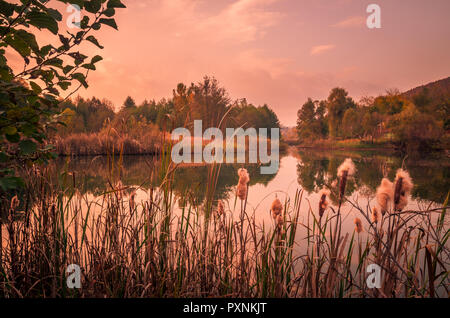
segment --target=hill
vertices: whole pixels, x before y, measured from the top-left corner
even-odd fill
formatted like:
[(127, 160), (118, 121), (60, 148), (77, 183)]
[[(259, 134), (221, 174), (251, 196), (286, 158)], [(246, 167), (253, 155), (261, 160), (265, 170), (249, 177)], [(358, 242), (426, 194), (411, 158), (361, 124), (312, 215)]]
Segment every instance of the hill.
[(413, 99), (423, 94), (427, 95), (434, 100), (439, 100), (446, 99), (448, 100), (450, 96), (450, 77), (446, 77), (448, 78), (443, 79), (433, 82), (411, 89), (401, 94), (405, 97), (409, 99)]

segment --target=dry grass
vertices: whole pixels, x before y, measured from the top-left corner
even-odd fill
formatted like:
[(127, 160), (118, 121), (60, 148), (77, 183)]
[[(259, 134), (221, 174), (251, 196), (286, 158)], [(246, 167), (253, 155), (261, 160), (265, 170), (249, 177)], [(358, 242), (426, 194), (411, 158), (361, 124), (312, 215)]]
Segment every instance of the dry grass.
[(103, 133), (93, 133), (87, 134), (83, 133), (81, 134), (74, 134), (64, 137), (56, 137), (53, 143), (55, 147), (56, 152), (61, 155), (71, 156), (95, 155), (120, 154), (121, 152), (125, 155), (150, 154), (158, 154), (161, 148), (160, 143), (157, 136), (151, 135), (143, 135), (138, 138), (134, 138), (126, 134), (119, 136)]

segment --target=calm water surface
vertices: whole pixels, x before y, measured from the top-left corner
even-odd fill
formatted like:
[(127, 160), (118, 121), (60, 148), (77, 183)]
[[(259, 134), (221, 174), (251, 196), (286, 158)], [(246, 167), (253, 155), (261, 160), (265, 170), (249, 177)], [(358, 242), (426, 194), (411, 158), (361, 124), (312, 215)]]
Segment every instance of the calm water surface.
[[(214, 199), (223, 199), (231, 212), (239, 210), (239, 204), (235, 209), (235, 187), (238, 181), (237, 170), (241, 167), (246, 167), (250, 175), (250, 181), (247, 210), (263, 221), (271, 221), (269, 208), (276, 195), (283, 201), (290, 198), (293, 202), (297, 189), (304, 189), (301, 211), (301, 217), (306, 217), (310, 207), (316, 213), (319, 198), (317, 193), (324, 184), (330, 184), (337, 179), (337, 169), (345, 158), (352, 157), (358, 172), (347, 184), (347, 194), (353, 202), (357, 202), (363, 207), (375, 205), (375, 192), (383, 176), (387, 176), (393, 182), (397, 169), (403, 165), (409, 172), (415, 185), (407, 209), (426, 209), (429, 205), (442, 204), (450, 188), (450, 162), (444, 158), (428, 156), (417, 158), (402, 157), (377, 151), (354, 152), (350, 151), (299, 151), (290, 149), (289, 154), (281, 158), (280, 168), (275, 175), (262, 175), (257, 165), (227, 164), (222, 165)], [(114, 184), (119, 178), (124, 186), (130, 186), (129, 192), (137, 190), (137, 202), (148, 199), (148, 188), (157, 184), (151, 174), (156, 159), (148, 156), (125, 156), (120, 168), (112, 169), (106, 157), (89, 157), (62, 159), (57, 163), (60, 171), (67, 170), (75, 174), (76, 189), (94, 199), (110, 189), (109, 184)], [(203, 165), (180, 167), (176, 170), (173, 186), (178, 208), (189, 204), (200, 208), (205, 200), (208, 178), (208, 166)], [(350, 206), (344, 206), (343, 211), (348, 212), (349, 230), (353, 227), (353, 214), (357, 212)], [(331, 199), (331, 205), (337, 205), (336, 200)]]

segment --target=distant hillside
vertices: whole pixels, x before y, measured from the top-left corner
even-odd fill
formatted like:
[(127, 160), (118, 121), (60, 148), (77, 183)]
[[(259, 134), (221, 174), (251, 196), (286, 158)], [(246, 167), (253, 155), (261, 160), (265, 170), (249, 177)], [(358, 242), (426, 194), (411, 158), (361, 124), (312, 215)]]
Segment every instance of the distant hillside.
[(414, 88), (403, 93), (402, 95), (411, 100), (422, 94), (425, 94), (433, 100), (444, 100), (450, 98), (450, 77), (446, 77), (448, 78), (443, 79), (433, 82)]

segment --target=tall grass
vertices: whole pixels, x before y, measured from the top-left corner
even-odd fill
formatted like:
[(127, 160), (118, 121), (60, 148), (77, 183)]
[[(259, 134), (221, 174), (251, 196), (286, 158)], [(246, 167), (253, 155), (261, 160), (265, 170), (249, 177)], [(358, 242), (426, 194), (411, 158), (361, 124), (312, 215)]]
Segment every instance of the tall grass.
[(159, 141), (157, 136), (149, 135), (144, 135), (138, 138), (134, 138), (128, 135), (118, 135), (102, 133), (92, 133), (88, 134), (84, 133), (74, 134), (64, 137), (55, 137), (53, 142), (56, 152), (61, 155), (70, 156), (97, 155), (105, 155), (113, 153), (118, 154), (122, 151), (126, 155), (149, 154), (158, 154), (161, 150), (161, 144)]
[[(327, 206), (322, 199), (319, 207), (311, 206), (304, 196), (303, 190), (299, 189), (293, 198), (288, 197), (277, 206), (275, 222), (268, 224), (262, 223), (257, 219), (261, 210), (270, 213), (270, 207), (250, 208), (247, 204), (248, 186), (244, 196), (237, 195), (223, 204), (223, 214), (214, 198), (215, 186), (220, 175), (220, 165), (210, 165), (206, 200), (201, 207), (186, 205), (176, 212), (176, 198), (171, 188), (176, 168), (170, 161), (170, 145), (160, 153), (159, 164), (154, 170), (145, 173), (160, 185), (145, 191), (145, 197), (138, 202), (132, 190), (122, 184), (115, 169), (120, 169), (121, 153), (118, 160), (111, 157), (112, 165), (109, 190), (96, 199), (73, 190), (75, 182), (67, 170), (55, 185), (49, 168), (28, 170), (28, 190), (19, 196), (20, 204), (4, 199), (1, 209), (4, 220), (0, 253), (0, 297), (273, 297), (448, 297), (450, 251), (447, 243), (450, 235), (446, 214), (447, 200), (442, 207), (428, 209), (424, 211), (395, 211), (391, 209), (374, 221), (371, 206), (362, 207), (345, 196), (345, 178), (352, 177), (348, 169), (341, 174), (340, 186), (323, 192), (325, 201), (330, 192), (340, 198), (338, 207)], [(343, 227), (344, 207), (350, 207), (358, 213), (365, 232), (356, 231), (345, 233)], [(68, 289), (66, 282), (68, 264), (79, 264), (82, 270), (82, 289)], [(373, 263), (382, 267), (381, 288), (368, 288), (366, 267)], [(300, 208), (309, 205), (306, 221), (301, 221)]]

